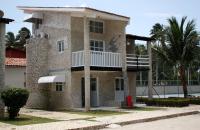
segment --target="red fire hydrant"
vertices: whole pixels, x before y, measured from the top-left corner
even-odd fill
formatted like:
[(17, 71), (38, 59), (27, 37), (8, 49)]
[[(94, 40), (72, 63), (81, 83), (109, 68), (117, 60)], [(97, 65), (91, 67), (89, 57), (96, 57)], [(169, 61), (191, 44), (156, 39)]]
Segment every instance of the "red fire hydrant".
[(133, 107), (133, 105), (132, 96), (127, 96), (126, 99), (127, 107)]

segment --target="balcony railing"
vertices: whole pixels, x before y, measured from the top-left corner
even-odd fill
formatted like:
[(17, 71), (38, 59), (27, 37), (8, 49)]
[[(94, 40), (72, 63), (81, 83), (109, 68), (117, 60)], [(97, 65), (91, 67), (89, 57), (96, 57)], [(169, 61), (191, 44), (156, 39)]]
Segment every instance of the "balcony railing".
[[(122, 58), (120, 53), (107, 52), (97, 51), (90, 51), (90, 66), (101, 67), (109, 67), (122, 68)], [(149, 59), (148, 55), (140, 55), (138, 56), (134, 54), (127, 54), (126, 60), (127, 64), (127, 67), (149, 67)], [(72, 67), (80, 67), (84, 66), (84, 51), (79, 51), (75, 52), (72, 52)]]
[[(119, 53), (106, 52), (96, 51), (90, 51), (90, 66), (103, 67), (118, 67), (118, 68), (122, 67), (122, 61), (121, 54)], [(77, 52), (72, 52), (72, 67), (77, 67), (84, 66), (84, 53), (83, 51), (79, 51)]]
[(127, 54), (126, 61), (127, 59), (127, 66), (130, 67), (149, 67), (149, 56), (147, 55), (141, 55), (131, 54)]

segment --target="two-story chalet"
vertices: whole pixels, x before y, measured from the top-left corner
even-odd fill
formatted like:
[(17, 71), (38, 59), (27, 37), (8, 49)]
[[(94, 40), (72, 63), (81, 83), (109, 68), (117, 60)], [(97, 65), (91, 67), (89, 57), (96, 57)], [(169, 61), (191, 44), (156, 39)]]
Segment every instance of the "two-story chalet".
[(27, 87), (31, 93), (27, 106), (33, 108), (64, 109), (82, 107), (89, 111), (90, 107), (107, 106), (120, 106), (127, 95), (131, 95), (135, 102), (136, 84), (136, 72), (142, 70), (150, 70), (149, 76), (151, 79), (151, 67), (148, 55), (144, 56), (136, 56), (134, 53), (134, 40), (147, 40), (149, 53), (150, 51), (150, 39), (140, 39), (140, 37), (131, 35), (127, 35), (128, 40), (126, 40), (126, 27), (130, 21), (129, 17), (85, 7), (18, 7), (30, 16), (25, 19), (25, 22), (31, 22), (33, 26), (33, 37), (28, 41), (27, 50), (27, 70), (26, 79)]

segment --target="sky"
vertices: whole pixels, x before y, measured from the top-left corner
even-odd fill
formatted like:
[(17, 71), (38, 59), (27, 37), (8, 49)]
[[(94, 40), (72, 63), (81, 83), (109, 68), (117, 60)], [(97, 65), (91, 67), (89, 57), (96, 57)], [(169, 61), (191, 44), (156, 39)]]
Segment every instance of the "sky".
[(149, 36), (151, 28), (155, 23), (159, 23), (167, 25), (167, 19), (173, 16), (177, 17), (180, 20), (183, 16), (187, 16), (189, 20), (194, 19), (196, 22), (198, 32), (200, 29), (200, 0), (0, 0), (0, 10), (4, 10), (4, 15), (5, 17), (14, 19), (15, 21), (7, 26), (7, 32), (10, 31), (17, 33), (21, 27), (27, 27), (31, 30), (31, 24), (23, 22), (26, 15), (20, 10), (15, 6), (28, 6), (57, 7), (76, 6), (89, 7), (107, 11), (130, 17), (130, 22), (125, 31), (130, 34), (145, 36)]

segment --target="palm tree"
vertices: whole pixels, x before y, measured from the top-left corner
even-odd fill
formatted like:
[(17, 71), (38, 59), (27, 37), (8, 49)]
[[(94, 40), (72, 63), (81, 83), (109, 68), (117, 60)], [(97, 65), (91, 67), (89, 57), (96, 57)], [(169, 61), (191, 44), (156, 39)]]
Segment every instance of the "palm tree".
[(163, 42), (162, 47), (160, 48), (156, 47), (154, 48), (159, 55), (161, 57), (166, 61), (174, 66), (176, 66), (178, 70), (180, 79), (183, 87), (184, 97), (186, 98), (188, 94), (187, 87), (186, 75), (185, 72), (188, 65), (192, 63), (197, 56), (199, 52), (198, 48), (199, 38), (198, 34), (196, 30), (196, 25), (194, 21), (195, 20), (188, 21), (186, 24), (186, 21), (187, 17), (183, 17), (180, 24), (178, 22), (176, 18), (175, 17), (171, 17), (173, 18), (168, 19), (169, 27), (168, 25), (165, 29), (165, 32), (163, 36), (164, 37), (166, 38), (166, 42)]
[[(154, 38), (157, 44), (154, 44), (154, 46), (159, 47), (160, 45), (164, 46), (165, 41), (165, 37), (164, 33), (165, 35), (165, 30), (164, 25), (160, 24), (161, 23), (156, 23), (153, 27), (150, 32), (151, 37)], [(154, 76), (155, 74), (155, 79), (157, 85), (158, 83), (158, 77), (159, 73), (158, 75), (159, 71), (158, 73), (159, 69), (160, 61), (158, 58), (159, 58), (155, 52), (154, 51), (153, 49), (152, 52), (153, 58), (152, 60), (155, 64), (155, 70), (153, 66), (153, 73), (155, 73)]]
[(28, 28), (24, 27), (22, 27), (19, 31), (17, 35), (16, 36), (16, 47), (21, 49), (25, 49), (26, 40), (30, 38), (31, 36), (30, 30)]
[(5, 35), (6, 40), (5, 38), (6, 43), (6, 47), (10, 47), (13, 48), (15, 44), (15, 36), (13, 32), (7, 32), (6, 37)]
[(153, 38), (157, 41), (158, 45), (157, 43), (157, 46), (161, 44), (162, 45), (164, 45), (165, 41), (165, 35), (164, 35), (166, 30), (165, 29), (164, 25), (160, 24), (161, 23), (156, 23), (153, 27), (150, 32), (150, 34), (152, 37)]
[(30, 38), (31, 36), (30, 30), (28, 28), (24, 27), (22, 27), (19, 31), (17, 35), (16, 34), (16, 38), (13, 32), (8, 32), (5, 37), (6, 37), (6, 47), (16, 48), (18, 49), (25, 50), (25, 48), (26, 40)]

